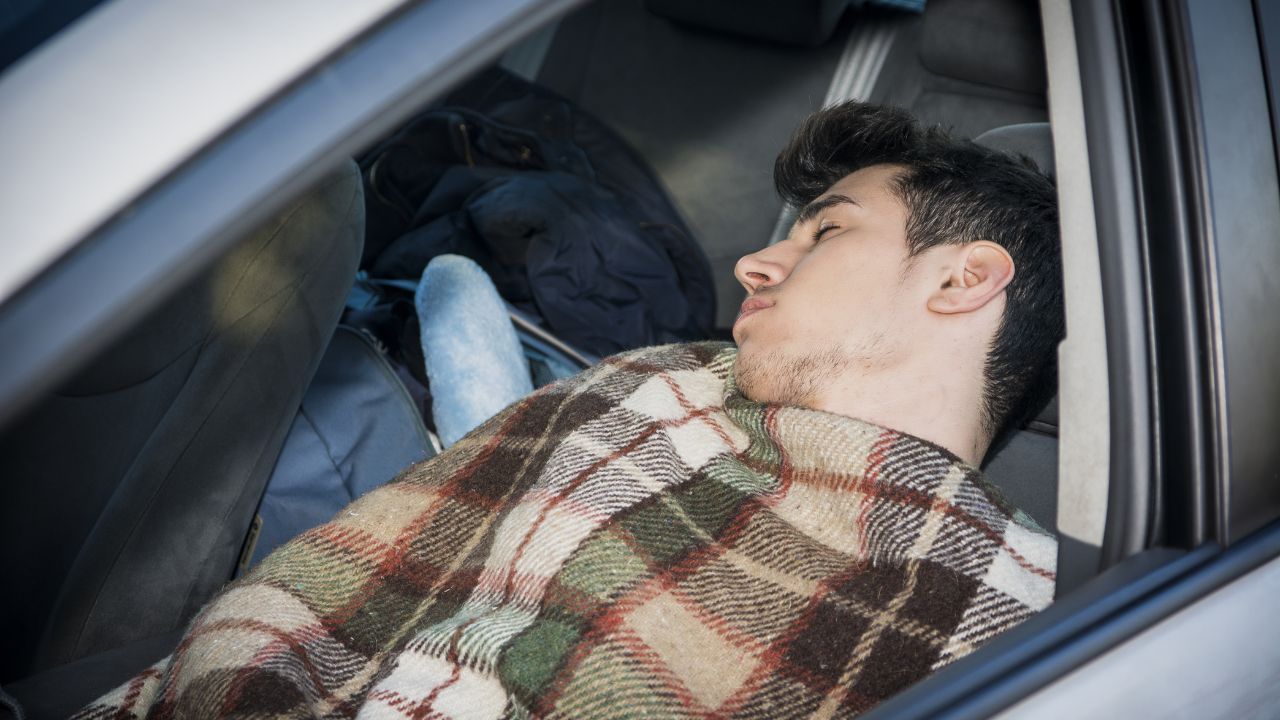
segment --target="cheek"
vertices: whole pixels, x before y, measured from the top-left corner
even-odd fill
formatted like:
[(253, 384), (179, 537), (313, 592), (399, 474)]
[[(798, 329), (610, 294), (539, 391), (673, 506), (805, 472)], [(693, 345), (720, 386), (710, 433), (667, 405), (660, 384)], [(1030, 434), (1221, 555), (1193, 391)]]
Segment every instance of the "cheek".
[(856, 343), (869, 335), (887, 333), (898, 314), (893, 306), (899, 293), (899, 265), (895, 258), (886, 258), (877, 253), (858, 253), (838, 240), (817, 250), (799, 262), (784, 285), (782, 296), (786, 303), (786, 310), (774, 317), (769, 329), (770, 340), (781, 342), (793, 341), (807, 346), (828, 345), (833, 342)]
[(849, 272), (840, 282), (830, 284), (809, 298), (810, 309), (789, 329), (794, 333), (803, 333), (807, 341), (828, 344), (832, 342), (855, 342), (870, 334), (883, 334), (892, 330), (894, 324), (901, 319), (894, 291), (884, 279), (873, 273)]

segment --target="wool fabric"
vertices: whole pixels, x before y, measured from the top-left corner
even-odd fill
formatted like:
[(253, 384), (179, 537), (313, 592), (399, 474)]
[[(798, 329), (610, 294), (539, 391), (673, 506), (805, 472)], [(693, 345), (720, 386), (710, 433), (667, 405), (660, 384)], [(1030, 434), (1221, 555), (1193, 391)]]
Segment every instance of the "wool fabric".
[(733, 385), (734, 348), (711, 342), (644, 349), (620, 355), (512, 405), (444, 452), (356, 501), (330, 521), (281, 547), (202, 610), (173, 654), (80, 712), (78, 718), (259, 716), (397, 718), (850, 717), (968, 653), (1051, 602), (1057, 542), (1024, 514), (1009, 507), (975, 469), (944, 449), (909, 435), (829, 412), (751, 402)]

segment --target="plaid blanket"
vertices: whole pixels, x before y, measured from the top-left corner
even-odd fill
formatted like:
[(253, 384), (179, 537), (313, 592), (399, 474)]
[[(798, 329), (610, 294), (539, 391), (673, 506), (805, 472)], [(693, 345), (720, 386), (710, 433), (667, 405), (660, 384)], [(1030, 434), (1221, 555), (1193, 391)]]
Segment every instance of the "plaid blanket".
[(929, 442), (849, 418), (806, 409), (756, 404), (736, 392), (732, 379), (735, 349), (711, 343), (655, 348), (624, 354), (513, 405), (444, 453), (355, 502), (333, 519), (279, 549), (202, 610), (173, 654), (79, 713), (80, 718), (253, 716), (406, 718), (631, 717), (845, 717), (856, 714), (965, 654), (1051, 602), (1056, 541), (1003, 502), (974, 468)]

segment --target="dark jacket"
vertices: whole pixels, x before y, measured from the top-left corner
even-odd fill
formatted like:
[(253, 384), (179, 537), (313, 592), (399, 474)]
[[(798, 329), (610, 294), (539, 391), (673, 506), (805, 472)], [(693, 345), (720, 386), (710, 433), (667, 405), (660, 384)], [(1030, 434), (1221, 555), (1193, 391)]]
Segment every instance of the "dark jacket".
[(364, 266), (373, 277), (416, 279), (431, 258), (446, 252), (472, 257), (490, 274), (504, 299), (541, 318), (556, 335), (586, 351), (604, 355), (639, 346), (707, 338), (714, 319), (714, 294), (708, 262), (650, 169), (619, 137), (585, 112), (547, 90), (495, 69), (481, 75), (417, 118), (363, 159), (369, 216)]

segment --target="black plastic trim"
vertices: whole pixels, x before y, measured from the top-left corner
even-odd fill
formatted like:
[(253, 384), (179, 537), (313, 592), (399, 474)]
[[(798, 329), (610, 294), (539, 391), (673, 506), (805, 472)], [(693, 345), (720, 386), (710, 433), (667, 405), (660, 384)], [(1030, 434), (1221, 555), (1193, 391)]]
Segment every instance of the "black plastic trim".
[(1150, 340), (1154, 384), (1153, 407), (1157, 418), (1155, 440), (1155, 516), (1150, 541), (1187, 549), (1207, 541), (1220, 539), (1215, 531), (1216, 498), (1210, 481), (1213, 465), (1212, 418), (1206, 419), (1212, 406), (1206, 394), (1212, 380), (1205, 362), (1204, 276), (1196, 247), (1204, 216), (1197, 189), (1202, 168), (1197, 154), (1195, 85), (1188, 82), (1188, 65), (1182, 33), (1171, 29), (1164, 0), (1147, 0), (1123, 5), (1123, 21), (1128, 57), (1127, 69), (1133, 101), (1134, 143), (1138, 146), (1142, 248), (1146, 272), (1145, 290), (1150, 301)]
[(1213, 438), (1218, 447), (1215, 484), (1219, 541), (1227, 544), (1280, 516), (1280, 485), (1277, 481), (1280, 453), (1275, 434), (1280, 425), (1280, 378), (1275, 369), (1280, 360), (1280, 325), (1275, 322), (1275, 307), (1280, 298), (1280, 286), (1275, 279), (1280, 260), (1280, 176), (1277, 170), (1265, 71), (1254, 10), (1251, 0), (1223, 0), (1213, 3), (1182, 0), (1179, 5), (1185, 19), (1187, 44), (1193, 55), (1194, 83), (1199, 93), (1198, 116), (1201, 127), (1201, 148), (1206, 157), (1201, 188), (1208, 214), (1201, 246), (1207, 283), (1205, 304), (1211, 324), (1212, 399), (1218, 420)]
[(498, 0), (480, 4), (465, 0), (433, 0), (411, 4), (311, 71), (189, 161), (98, 230), (0, 307), (0, 337), (5, 337), (5, 352), (0, 354), (0, 430), (43, 392), (48, 391), (243, 235), (340, 163), (395, 127), (423, 105), (492, 60), (512, 42), (572, 7), (579, 0)]
[(1263, 0), (1253, 0), (1253, 7), (1258, 33), (1258, 41), (1262, 50), (1264, 75), (1267, 83), (1267, 91), (1273, 129), (1272, 138), (1277, 150), (1277, 164), (1280, 169), (1280, 4)]

